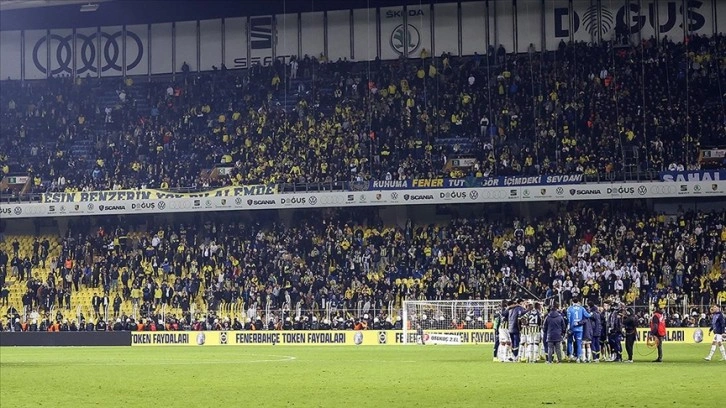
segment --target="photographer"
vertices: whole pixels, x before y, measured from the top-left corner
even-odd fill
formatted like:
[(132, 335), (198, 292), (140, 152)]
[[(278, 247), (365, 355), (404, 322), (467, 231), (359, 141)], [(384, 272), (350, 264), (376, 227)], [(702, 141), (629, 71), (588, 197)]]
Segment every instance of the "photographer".
[(633, 363), (633, 350), (636, 339), (637, 334), (636, 330), (637, 326), (637, 320), (632, 309), (628, 308), (626, 311), (626, 316), (623, 323), (624, 328), (625, 332), (625, 346), (628, 357), (625, 363)]

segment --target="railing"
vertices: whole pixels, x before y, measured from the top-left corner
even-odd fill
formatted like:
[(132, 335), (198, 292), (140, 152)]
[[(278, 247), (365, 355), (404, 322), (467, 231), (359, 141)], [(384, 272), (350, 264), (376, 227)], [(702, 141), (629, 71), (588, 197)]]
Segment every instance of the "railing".
[[(343, 181), (304, 183), (283, 183), (277, 184), (279, 193), (329, 192), (359, 191), (362, 189), (367, 190), (369, 180), (361, 182)], [(659, 170), (644, 170), (642, 171), (624, 171), (602, 172), (590, 175), (584, 175), (583, 181), (587, 183), (605, 183), (626, 182), (659, 181)], [(16, 193), (10, 194), (0, 194), (0, 202), (12, 203), (35, 202), (40, 202), (42, 197), (42, 193), (34, 193), (20, 194)], [(199, 193), (211, 190), (218, 187), (214, 187), (202, 188), (186, 187), (184, 188), (175, 188), (164, 190), (173, 193)], [(366, 188), (356, 188), (357, 185), (362, 185)]]

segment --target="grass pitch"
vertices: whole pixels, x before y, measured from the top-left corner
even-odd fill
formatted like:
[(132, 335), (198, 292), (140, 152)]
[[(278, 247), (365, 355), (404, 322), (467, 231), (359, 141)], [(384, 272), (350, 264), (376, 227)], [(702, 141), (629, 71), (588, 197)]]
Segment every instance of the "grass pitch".
[(574, 407), (713, 407), (726, 398), (726, 364), (716, 352), (713, 362), (704, 361), (709, 345), (668, 345), (664, 346), (665, 362), (661, 364), (650, 363), (654, 356), (642, 345), (636, 345), (636, 363), (564, 364), (504, 364), (491, 362), (491, 346), (310, 346), (82, 348), (0, 348), (0, 407), (160, 407), (417, 407), (539, 407), (543, 406)]

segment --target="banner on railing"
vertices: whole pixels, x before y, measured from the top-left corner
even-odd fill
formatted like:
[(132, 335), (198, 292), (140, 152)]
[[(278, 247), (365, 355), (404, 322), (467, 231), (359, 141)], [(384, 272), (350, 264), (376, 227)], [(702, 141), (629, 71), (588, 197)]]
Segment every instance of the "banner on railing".
[(237, 186), (223, 187), (207, 191), (190, 193), (182, 193), (153, 189), (123, 190), (92, 191), (86, 192), (68, 192), (46, 193), (42, 194), (41, 199), (42, 203), (96, 203), (116, 201), (120, 202), (178, 198), (234, 197), (249, 196), (256, 196), (277, 194), (278, 190), (277, 185), (248, 185), (244, 186)]
[(399, 180), (371, 180), (368, 186), (368, 190), (394, 190), (417, 189), (439, 189), (493, 187), (520, 186), (558, 185), (567, 184), (578, 184), (583, 182), (583, 174), (575, 175), (523, 176), (475, 177), (455, 179), (447, 178), (421, 179)]
[[(598, 184), (578, 184), (543, 186), (459, 188), (443, 189), (439, 188), (398, 190), (345, 192), (268, 193), (275, 190), (258, 191), (261, 195), (233, 196), (248, 193), (242, 188), (227, 188), (205, 193), (204, 197), (195, 196), (171, 197), (152, 194), (148, 196), (131, 194), (123, 196), (116, 195), (113, 200), (102, 192), (73, 194), (89, 194), (85, 196), (66, 196), (52, 197), (58, 202), (26, 203), (14, 203), (0, 202), (0, 218), (20, 218), (107, 215), (177, 213), (212, 211), (232, 211), (377, 206), (446, 205), (530, 202), (630, 199), (661, 199), (672, 198), (685, 199), (726, 197), (726, 180), (714, 181), (673, 183), (655, 182)], [(101, 199), (106, 201), (67, 201), (75, 199)]]
[(693, 182), (726, 180), (726, 170), (714, 170), (710, 171), (668, 171), (660, 172), (660, 180), (666, 182)]
[[(171, 332), (132, 332), (131, 339), (132, 346), (212, 346), (241, 345), (245, 346), (262, 345), (392, 345), (404, 344), (403, 330), (375, 330), (279, 331), (193, 331)], [(495, 342), (495, 334), (493, 329), (455, 329), (450, 330), (425, 330), (425, 338), (439, 340), (453, 336), (457, 337), (456, 344), (479, 345), (483, 344), (490, 345)], [(664, 341), (672, 343), (696, 344), (694, 333), (699, 328), (668, 328)], [(639, 343), (645, 343), (648, 336), (649, 328), (638, 328), (635, 339)], [(417, 334), (414, 332), (408, 332), (407, 344), (417, 344)]]

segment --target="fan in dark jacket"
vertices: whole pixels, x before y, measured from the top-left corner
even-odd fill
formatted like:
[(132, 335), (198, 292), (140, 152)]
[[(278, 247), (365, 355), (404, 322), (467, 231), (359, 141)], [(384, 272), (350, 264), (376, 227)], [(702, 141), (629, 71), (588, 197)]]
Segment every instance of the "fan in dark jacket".
[(562, 344), (563, 338), (566, 332), (566, 324), (562, 315), (558, 310), (558, 305), (554, 304), (545, 319), (543, 329), (547, 344), (547, 363), (553, 363), (553, 351), (557, 354), (558, 363), (562, 362)]

